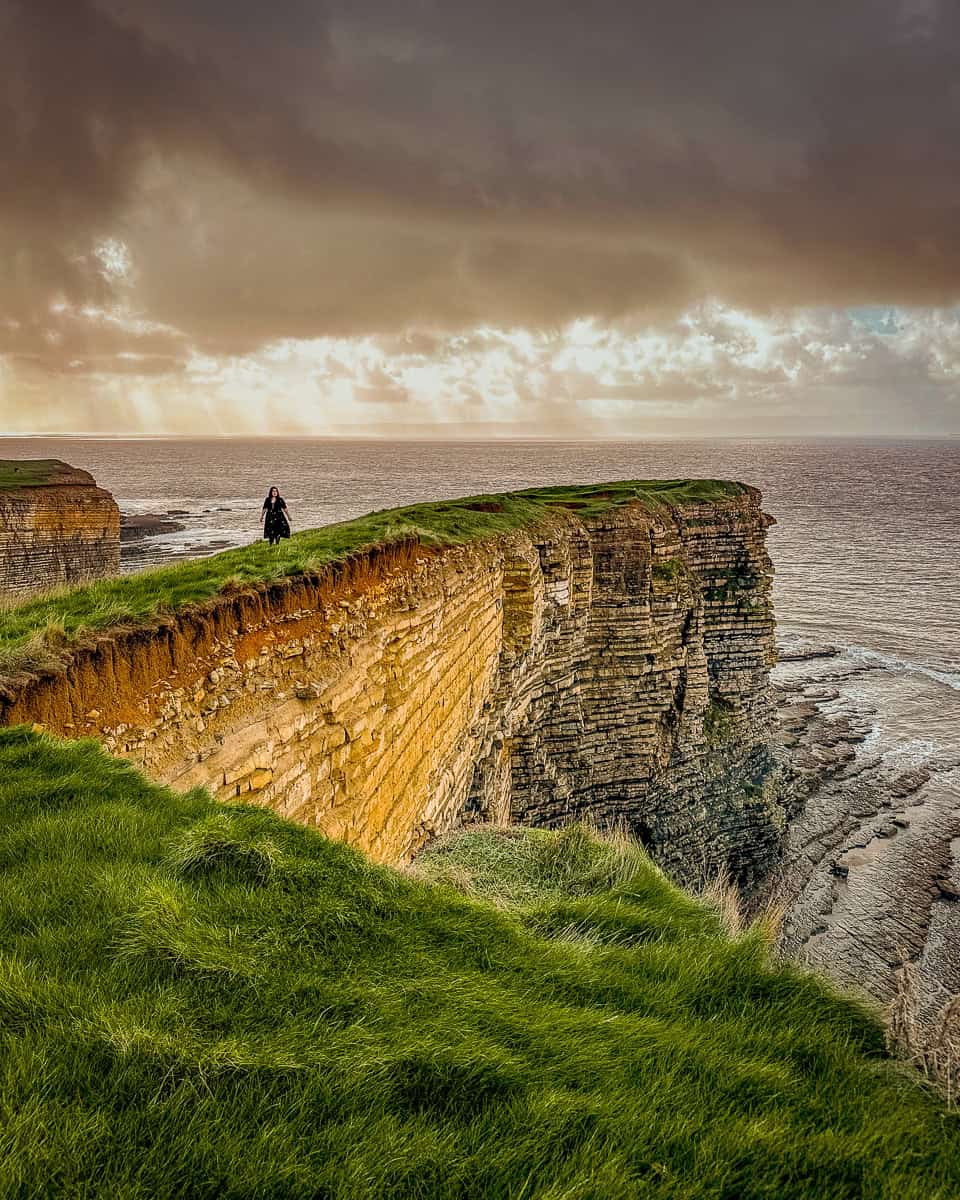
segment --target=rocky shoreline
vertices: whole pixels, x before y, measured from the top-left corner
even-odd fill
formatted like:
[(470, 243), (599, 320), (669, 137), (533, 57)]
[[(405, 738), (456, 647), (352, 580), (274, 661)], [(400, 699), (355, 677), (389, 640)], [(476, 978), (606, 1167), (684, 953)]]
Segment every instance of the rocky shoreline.
[(173, 518), (186, 514), (179, 510), (172, 510), (165, 514), (146, 513), (142, 514), (121, 513), (120, 538), (125, 547), (130, 543), (140, 542), (147, 538), (164, 534), (184, 531), (187, 525)]
[(960, 992), (960, 758), (941, 754), (914, 761), (880, 744), (876, 716), (851, 684), (882, 667), (852, 660), (833, 645), (795, 640), (783, 647), (773, 676), (779, 711), (778, 757), (784, 776), (790, 814), (781, 864), (764, 897), (786, 907), (781, 946), (784, 953), (822, 969), (843, 984), (858, 985), (884, 1004), (892, 998), (902, 964), (914, 964), (923, 1000), (921, 1017), (931, 1021), (949, 995)]
[(120, 523), (121, 569), (125, 573), (153, 565), (208, 555), (234, 546), (233, 540), (221, 539), (185, 543), (172, 547), (163, 542), (164, 535), (178, 534), (188, 530), (187, 520), (193, 515), (184, 509), (172, 509), (162, 513), (133, 513), (122, 510)]

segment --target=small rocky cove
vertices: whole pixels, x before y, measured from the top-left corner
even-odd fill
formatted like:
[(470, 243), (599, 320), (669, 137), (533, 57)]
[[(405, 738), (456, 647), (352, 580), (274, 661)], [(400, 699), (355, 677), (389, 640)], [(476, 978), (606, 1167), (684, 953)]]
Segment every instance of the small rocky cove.
[[(125, 574), (176, 559), (211, 554), (235, 544), (226, 538), (202, 537), (196, 530), (197, 521), (213, 512), (225, 513), (232, 511), (225, 506), (212, 510), (207, 508), (198, 513), (185, 509), (172, 509), (162, 512), (122, 511), (120, 523), (120, 568)], [(185, 534), (175, 546), (170, 544), (170, 538)]]

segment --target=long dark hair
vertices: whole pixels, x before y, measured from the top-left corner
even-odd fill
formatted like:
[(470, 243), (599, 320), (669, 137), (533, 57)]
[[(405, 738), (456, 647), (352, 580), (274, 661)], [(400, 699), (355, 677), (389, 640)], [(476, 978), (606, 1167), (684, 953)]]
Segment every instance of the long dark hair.
[[(279, 491), (279, 488), (274, 485), (270, 487), (263, 505), (264, 508), (279, 507), (283, 507), (285, 503)], [(276, 491), (277, 495), (275, 503), (271, 503), (271, 496), (274, 491)]]

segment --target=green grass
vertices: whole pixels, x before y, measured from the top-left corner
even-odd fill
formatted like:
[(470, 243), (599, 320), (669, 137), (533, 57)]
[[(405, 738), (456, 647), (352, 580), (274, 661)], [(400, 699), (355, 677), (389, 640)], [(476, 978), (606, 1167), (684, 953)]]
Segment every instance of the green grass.
[(624, 504), (642, 502), (651, 507), (716, 500), (741, 494), (743, 485), (711, 480), (625, 481), (579, 487), (554, 487), (411, 506), (375, 512), (357, 519), (299, 533), (275, 548), (262, 541), (214, 555), (47, 595), (0, 610), (0, 676), (48, 664), (64, 654), (71, 640), (89, 630), (104, 630), (124, 624), (144, 622), (157, 615), (211, 599), (229, 585), (250, 585), (315, 571), (364, 547), (414, 537), (429, 545), (443, 546), (492, 537), (520, 527), (537, 526), (558, 510), (569, 510), (587, 518)]
[(865, 1009), (800, 969), (771, 962), (763, 927), (728, 936), (718, 913), (673, 888), (636, 847), (575, 829), (564, 833), (473, 831), (441, 843), (408, 874), (373, 865), (355, 851), (255, 808), (217, 806), (199, 790), (182, 796), (152, 785), (90, 742), (68, 743), (7, 728), (0, 735), (0, 1191), (3, 1197), (271, 1197), (595, 1200), (790, 1200), (794, 1197), (947, 1200), (960, 1196), (960, 1126), (916, 1077), (885, 1058), (882, 1028)]
[(63, 464), (56, 460), (8, 460), (0, 459), (0, 489), (20, 487), (45, 486), (63, 469)]
[(666, 584), (674, 584), (684, 573), (684, 563), (679, 558), (672, 558), (654, 563), (652, 570), (655, 579)]
[(716, 745), (728, 740), (735, 728), (735, 718), (734, 713), (729, 704), (717, 698), (711, 698), (705, 711), (703, 726), (706, 739), (709, 744)]

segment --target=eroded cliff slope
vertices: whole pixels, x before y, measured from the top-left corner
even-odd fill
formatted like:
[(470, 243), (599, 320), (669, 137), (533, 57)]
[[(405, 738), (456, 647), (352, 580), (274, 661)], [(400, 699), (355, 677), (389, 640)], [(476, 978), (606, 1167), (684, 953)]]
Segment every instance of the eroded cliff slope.
[(583, 516), (575, 498), (532, 524), (467, 544), (432, 547), (407, 540), (312, 574), (241, 589), (157, 620), (149, 627), (107, 634), (73, 655), (65, 671), (44, 673), (10, 692), (1, 709), (4, 723), (33, 722), (65, 735), (97, 734), (111, 751), (140, 765), (151, 778), (183, 788), (203, 784), (220, 800), (254, 800), (393, 862), (407, 859), (431, 836), (470, 816), (551, 826), (581, 815), (628, 825), (681, 880), (726, 869), (750, 885), (776, 853), (783, 814), (776, 803), (769, 745), (773, 713), (768, 673), (775, 656), (764, 516), (757, 490), (742, 487), (716, 499), (634, 503)]
[(97, 487), (92, 475), (55, 460), (0, 460), (0, 597), (17, 597), (50, 588), (115, 574), (119, 570), (120, 548), (119, 538), (120, 518), (118, 507), (109, 492)]

